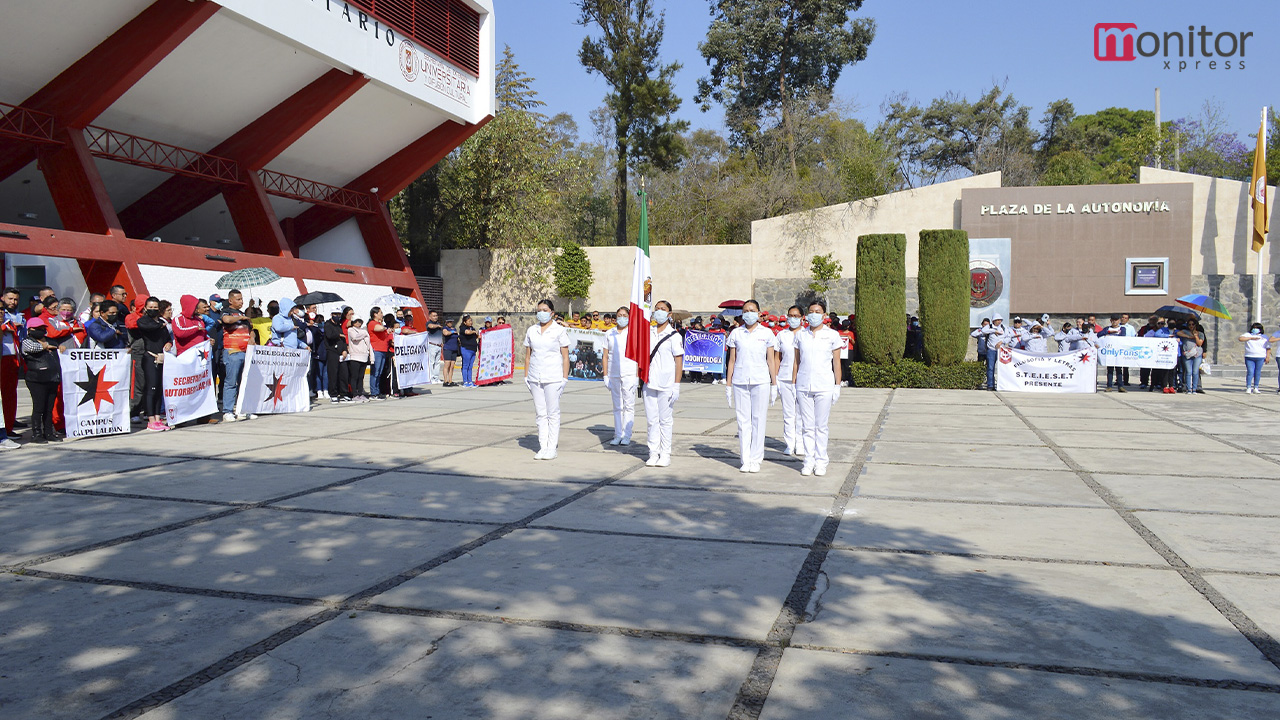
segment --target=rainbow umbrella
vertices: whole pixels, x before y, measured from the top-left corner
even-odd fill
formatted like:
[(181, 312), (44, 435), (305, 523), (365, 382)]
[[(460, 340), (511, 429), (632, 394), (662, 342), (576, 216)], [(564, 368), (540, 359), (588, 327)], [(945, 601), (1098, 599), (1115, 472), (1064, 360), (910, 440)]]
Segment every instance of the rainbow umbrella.
[(1176, 299), (1177, 303), (1186, 307), (1223, 319), (1233, 319), (1220, 302), (1208, 296), (1201, 294), (1191, 294)]

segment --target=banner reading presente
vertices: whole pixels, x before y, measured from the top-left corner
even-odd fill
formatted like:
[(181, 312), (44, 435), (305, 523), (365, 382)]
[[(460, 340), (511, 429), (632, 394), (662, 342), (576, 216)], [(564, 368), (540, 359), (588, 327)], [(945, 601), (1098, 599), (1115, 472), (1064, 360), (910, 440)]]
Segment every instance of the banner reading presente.
[(477, 385), (485, 385), (509, 379), (514, 375), (514, 341), (513, 330), (510, 325), (499, 325), (480, 332), (478, 354), (476, 360), (478, 367)]
[(437, 381), (442, 347), (431, 342), (430, 335), (423, 333), (406, 335), (395, 335), (393, 339), (394, 357), (394, 370), (399, 387), (406, 388), (430, 384)]
[(62, 394), (67, 436), (72, 438), (127, 433), (131, 431), (129, 412), (132, 363), (127, 349), (74, 349), (60, 355)]
[(247, 350), (236, 409), (236, 414), (270, 414), (304, 412), (310, 409), (309, 390), (307, 376), (310, 364), (310, 351), (306, 349), (293, 349), (255, 345), (250, 345)]
[(603, 353), (606, 345), (604, 331), (571, 327), (566, 329), (569, 337), (569, 356), (570, 364), (569, 379), (576, 380), (603, 381)]
[(724, 374), (724, 363), (726, 335), (722, 333), (716, 333), (694, 330), (687, 330), (684, 339), (684, 352), (683, 367), (686, 372), (706, 372), (716, 374)]
[(1091, 347), (1082, 350), (1056, 354), (1038, 353), (1001, 347), (996, 365), (997, 387), (998, 391), (1053, 393), (1096, 393), (1097, 375), (1097, 351)]
[(1170, 369), (1176, 366), (1178, 355), (1178, 338), (1157, 338), (1114, 336), (1105, 336), (1099, 339), (1098, 359), (1101, 366)]
[(171, 426), (217, 413), (218, 408), (215, 396), (210, 358), (211, 348), (209, 341), (203, 341), (177, 356), (166, 352), (162, 366), (163, 384), (163, 400), (167, 420)]

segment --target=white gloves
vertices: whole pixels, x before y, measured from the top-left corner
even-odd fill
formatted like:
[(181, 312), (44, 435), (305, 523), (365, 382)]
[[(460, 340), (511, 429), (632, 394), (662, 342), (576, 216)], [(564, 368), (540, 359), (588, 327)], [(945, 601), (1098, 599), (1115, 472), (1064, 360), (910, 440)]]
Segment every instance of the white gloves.
[(777, 384), (772, 384), (770, 387), (770, 400), (769, 404), (771, 408), (776, 402), (779, 396), (779, 388)]
[(673, 386), (672, 391), (672, 402), (678, 401), (680, 394), (680, 390), (681, 384), (677, 382)]
[(612, 384), (611, 386), (612, 378), (607, 375), (603, 379), (603, 384), (606, 389), (612, 390)]
[(734, 408), (733, 392), (733, 388), (729, 385), (725, 385), (725, 392), (727, 401), (730, 408)]
[(838, 383), (833, 388), (831, 396), (832, 401), (833, 405), (839, 399), (841, 387)]
[(1040, 319), (1042, 324), (1046, 324), (1050, 321), (1050, 316), (1046, 313), (1040, 317)]

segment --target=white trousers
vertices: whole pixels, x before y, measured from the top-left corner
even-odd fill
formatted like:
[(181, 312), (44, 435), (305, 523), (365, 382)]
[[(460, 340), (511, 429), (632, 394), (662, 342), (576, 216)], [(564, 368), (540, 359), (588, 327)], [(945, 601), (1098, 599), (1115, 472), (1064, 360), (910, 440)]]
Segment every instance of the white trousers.
[(539, 439), (539, 450), (557, 450), (560, 427), (560, 399), (566, 384), (565, 380), (543, 383), (527, 380), (526, 384), (530, 391), (534, 402)]
[(783, 440), (788, 447), (803, 450), (803, 440), (801, 436), (801, 426), (798, 421), (797, 391), (794, 383), (779, 381), (779, 395), (782, 406), (783, 430)]
[(614, 416), (614, 436), (620, 438), (630, 438), (633, 432), (635, 403), (638, 378), (630, 378), (610, 377), (610, 387)]
[(827, 465), (828, 427), (830, 411), (832, 403), (832, 389), (822, 389), (820, 390), (801, 390), (797, 391), (798, 401), (799, 417), (804, 445), (806, 465)]
[(672, 446), (672, 438), (674, 401), (674, 395), (670, 390), (664, 391), (654, 390), (646, 386), (644, 393), (644, 404), (648, 425), (648, 444), (650, 455), (660, 457), (669, 457)]
[(740, 455), (743, 463), (759, 463), (763, 460), (770, 385), (765, 382), (755, 384), (734, 384), (732, 388), (740, 445)]

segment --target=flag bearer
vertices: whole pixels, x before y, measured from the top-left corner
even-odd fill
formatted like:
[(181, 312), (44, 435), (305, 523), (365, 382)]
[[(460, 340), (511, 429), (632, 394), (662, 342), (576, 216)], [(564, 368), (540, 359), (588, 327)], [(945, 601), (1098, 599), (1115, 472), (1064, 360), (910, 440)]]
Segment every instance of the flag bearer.
[(655, 302), (652, 317), (655, 326), (651, 328), (648, 376), (644, 391), (644, 405), (648, 423), (648, 445), (650, 455), (645, 465), (663, 467), (670, 466), (674, 405), (680, 394), (680, 385), (683, 372), (683, 338), (669, 322), (672, 308), (667, 300)]

